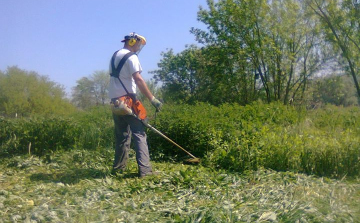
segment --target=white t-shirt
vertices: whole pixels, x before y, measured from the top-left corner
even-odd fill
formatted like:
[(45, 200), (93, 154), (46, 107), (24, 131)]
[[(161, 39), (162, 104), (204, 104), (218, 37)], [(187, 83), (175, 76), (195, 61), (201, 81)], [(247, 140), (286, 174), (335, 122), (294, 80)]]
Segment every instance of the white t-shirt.
[[(142, 72), (142, 68), (138, 58), (137, 55), (131, 55), (126, 61), (120, 72), (119, 76), (129, 93), (133, 93), (136, 94), (136, 85), (132, 75), (136, 72)], [(110, 99), (119, 97), (127, 94), (125, 90), (118, 79), (118, 78), (110, 76), (110, 81), (108, 91), (108, 95)], [(117, 52), (115, 59), (115, 67), (116, 69), (120, 61), (126, 54), (130, 52), (130, 51), (126, 49), (122, 49)], [(111, 73), (111, 62), (110, 60), (109, 73)]]

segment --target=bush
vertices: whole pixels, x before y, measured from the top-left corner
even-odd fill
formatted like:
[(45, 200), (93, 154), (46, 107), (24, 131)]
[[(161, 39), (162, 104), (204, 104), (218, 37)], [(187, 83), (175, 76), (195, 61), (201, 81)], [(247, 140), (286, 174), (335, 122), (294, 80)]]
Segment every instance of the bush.
[[(247, 106), (242, 106), (235, 104), (227, 104), (217, 107), (207, 104), (200, 103), (194, 106), (188, 105), (176, 105), (164, 107), (163, 111), (159, 114), (158, 119), (154, 125), (161, 131), (162, 131), (176, 142), (196, 155), (203, 157), (214, 151), (220, 149), (228, 149), (228, 145), (236, 143), (242, 140), (254, 142), (258, 136), (258, 132), (265, 126), (271, 125), (282, 126), (286, 126), (297, 123), (304, 115), (302, 111), (298, 112), (295, 108), (283, 106), (279, 104), (267, 104), (257, 103)], [(176, 155), (180, 155), (181, 152), (166, 141), (159, 138), (155, 133), (149, 132), (149, 136), (150, 143), (157, 146), (154, 152), (162, 153), (162, 155), (174, 155), (174, 150)]]
[(86, 149), (92, 149), (100, 147), (111, 147), (114, 143), (114, 130), (112, 116), (111, 112), (109, 107), (105, 106), (98, 106), (100, 107), (95, 107), (91, 110), (86, 112), (81, 112), (75, 116), (72, 117), (76, 123), (81, 129), (81, 131), (77, 139), (76, 146)]
[(108, 147), (112, 145), (114, 139), (112, 121), (109, 117), (108, 110), (98, 108), (92, 111), (80, 113), (73, 117), (62, 117), (58, 116), (50, 117), (39, 117), (11, 119), (0, 118), (0, 138), (1, 144), (0, 149), (0, 153), (4, 155), (21, 154), (31, 153), (37, 155), (43, 155), (56, 150), (67, 150), (76, 147), (80, 147), (86, 149), (94, 149), (100, 147)]
[(1, 153), (6, 154), (32, 153), (41, 155), (45, 153), (45, 150), (55, 150), (67, 148), (71, 148), (75, 143), (78, 134), (80, 130), (71, 119), (61, 118), (56, 117), (50, 118), (43, 118), (40, 117), (36, 118), (32, 118), (8, 119), (6, 120), (2, 118), (0, 121), (0, 125), (2, 130), (1, 135)]
[[(292, 171), (331, 177), (358, 176), (360, 172), (360, 111), (357, 107), (347, 108), (328, 106), (320, 110), (307, 111), (278, 103), (268, 104), (256, 103), (246, 106), (228, 104), (217, 107), (201, 103), (196, 105), (165, 105), (162, 111), (155, 120), (151, 120), (150, 124), (162, 132), (181, 146), (196, 156), (201, 157), (203, 165), (215, 168), (220, 168), (238, 172), (257, 169), (265, 167), (279, 171)], [(87, 112), (83, 112), (71, 117), (56, 117), (48, 118), (42, 117), (27, 119), (8, 119), (0, 118), (0, 126), (1, 154), (10, 154), (29, 153), (41, 155), (57, 150), (63, 150), (79, 147), (87, 150), (102, 147), (113, 147), (114, 140), (113, 123), (110, 110), (105, 107), (99, 107)], [(147, 131), (150, 150), (153, 159), (162, 160), (182, 160), (187, 154), (149, 129)]]
[[(204, 164), (216, 168), (222, 168), (235, 171), (255, 170), (261, 167), (282, 171), (290, 170), (323, 176), (341, 177), (345, 175), (352, 176), (359, 175), (360, 171), (360, 142), (359, 132), (360, 112), (358, 108), (345, 108), (329, 106), (323, 110), (319, 110), (307, 112), (304, 110), (276, 103), (270, 104), (255, 103), (247, 106), (231, 105), (224, 105), (217, 107), (206, 104), (199, 104), (195, 106), (183, 105), (164, 107), (163, 111), (159, 116), (159, 120), (155, 122), (158, 128), (176, 142), (195, 155), (201, 157)], [(159, 138), (155, 133), (149, 132), (149, 141), (157, 158), (169, 156), (176, 159), (180, 158), (186, 154), (168, 142)]]

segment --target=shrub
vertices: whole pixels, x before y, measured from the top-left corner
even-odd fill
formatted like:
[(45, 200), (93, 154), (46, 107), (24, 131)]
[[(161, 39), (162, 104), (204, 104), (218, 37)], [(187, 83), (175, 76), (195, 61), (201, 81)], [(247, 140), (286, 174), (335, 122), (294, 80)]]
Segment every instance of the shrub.
[(54, 150), (71, 148), (75, 143), (80, 130), (72, 120), (70, 119), (58, 117), (46, 118), (36, 117), (38, 118), (30, 118), (10, 119), (6, 120), (2, 118), (0, 122), (2, 131), (1, 134), (1, 153), (6, 154), (31, 153), (38, 154), (40, 155), (45, 153), (45, 150)]
[[(242, 106), (235, 104), (228, 104), (217, 107), (207, 104), (200, 103), (194, 106), (188, 105), (176, 105), (164, 107), (163, 111), (158, 115), (159, 119), (154, 124), (158, 129), (166, 134), (176, 142), (189, 150), (196, 155), (204, 157), (208, 153), (213, 152), (220, 147), (227, 148), (229, 144), (243, 140), (253, 142), (256, 137), (259, 130), (268, 125), (286, 126), (292, 124), (297, 123), (299, 119), (303, 117), (302, 112), (295, 111), (295, 108), (283, 106), (276, 104), (266, 104), (258, 103), (247, 106)], [(156, 145), (156, 150), (165, 155), (174, 155), (174, 151), (178, 151), (171, 144), (158, 138), (155, 133), (149, 132), (150, 143)], [(178, 156), (179, 153), (175, 152)]]
[[(240, 172), (248, 170), (256, 170), (263, 167), (281, 171), (293, 171), (322, 176), (341, 177), (345, 175), (352, 176), (358, 176), (360, 172), (360, 108), (345, 108), (329, 106), (321, 110), (307, 111), (278, 103), (268, 104), (256, 103), (246, 106), (228, 104), (217, 107), (207, 104), (201, 103), (196, 105), (165, 105), (157, 119), (149, 121), (152, 125), (184, 148), (202, 159), (204, 165), (214, 168), (220, 168)], [(99, 107), (87, 112), (83, 112), (71, 117), (54, 117), (48, 118), (42, 117), (27, 119), (8, 119), (0, 118), (0, 126), (1, 154), (29, 153), (41, 155), (56, 150), (62, 150), (77, 147), (88, 150), (100, 147), (113, 147), (114, 138), (113, 123), (110, 110), (105, 107)], [(179, 160), (184, 158), (185, 153), (160, 136), (148, 129), (147, 131), (150, 150), (153, 159), (164, 160)]]
[(0, 118), (0, 138), (1, 144), (0, 149), (0, 153), (4, 155), (32, 153), (31, 154), (41, 155), (58, 150), (67, 150), (76, 147), (80, 147), (86, 149), (92, 149), (100, 147), (110, 147), (113, 143), (113, 127), (107, 110), (97, 108), (93, 111), (80, 113), (73, 117), (62, 117), (58, 116), (50, 117), (39, 117), (11, 119)]
[[(345, 108), (329, 106), (322, 110), (306, 112), (302, 109), (286, 106), (277, 103), (269, 104), (255, 103), (247, 106), (240, 106), (235, 104), (216, 107), (206, 104), (198, 104), (194, 106), (184, 105), (177, 105), (165, 107), (155, 123), (158, 128), (176, 142), (195, 155), (201, 157), (204, 164), (217, 168), (222, 168), (235, 171), (255, 170), (261, 167), (282, 171), (290, 170), (323, 176), (341, 177), (345, 175), (352, 176), (360, 175), (359, 121), (360, 113), (358, 108)], [(151, 145), (156, 145), (152, 152), (157, 157), (171, 156), (173, 158), (180, 158), (186, 154), (166, 141), (161, 139), (154, 133), (149, 132), (149, 140)]]

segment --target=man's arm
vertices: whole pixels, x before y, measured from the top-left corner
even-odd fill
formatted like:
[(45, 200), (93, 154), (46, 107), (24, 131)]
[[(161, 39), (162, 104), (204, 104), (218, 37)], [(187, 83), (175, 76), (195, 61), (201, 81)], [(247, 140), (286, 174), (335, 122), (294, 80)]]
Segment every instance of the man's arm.
[(141, 92), (143, 94), (151, 101), (153, 99), (153, 95), (148, 88), (148, 87), (146, 83), (142, 77), (140, 73), (141, 72), (136, 72), (132, 75), (135, 82), (137, 86)]
[(140, 73), (141, 72), (135, 72), (132, 76), (137, 86), (144, 95), (150, 100), (151, 104), (155, 107), (157, 111), (160, 111), (162, 104), (159, 100), (155, 98), (148, 88), (147, 84), (146, 83), (143, 79)]

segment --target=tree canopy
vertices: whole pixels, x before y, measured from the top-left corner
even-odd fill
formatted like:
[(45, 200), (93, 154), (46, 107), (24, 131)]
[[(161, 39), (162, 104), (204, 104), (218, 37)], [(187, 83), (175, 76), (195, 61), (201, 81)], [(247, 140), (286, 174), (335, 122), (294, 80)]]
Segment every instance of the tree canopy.
[(9, 68), (5, 71), (0, 71), (0, 113), (10, 116), (28, 116), (34, 114), (42, 114), (46, 115), (55, 114), (65, 114), (75, 110), (74, 108), (66, 98), (65, 92), (63, 87), (49, 80), (48, 77), (39, 75), (35, 72), (22, 70), (15, 66)]
[(72, 90), (72, 103), (76, 105), (78, 108), (82, 108), (84, 109), (92, 107), (98, 105), (104, 105), (109, 102), (107, 94), (107, 90), (109, 83), (109, 74), (105, 71), (96, 71), (88, 77), (84, 77), (78, 80), (76, 86)]
[[(207, 0), (207, 8), (201, 7), (198, 12), (198, 20), (206, 25), (206, 29), (191, 28), (190, 32), (194, 35), (200, 45), (187, 45), (183, 51), (176, 53), (171, 49), (164, 52), (156, 70), (149, 72), (154, 75), (154, 81), (147, 82), (157, 95), (161, 94), (165, 101), (190, 103), (205, 102), (216, 105), (227, 103), (236, 103), (244, 105), (259, 100), (269, 102), (280, 101), (284, 104), (294, 103), (305, 104), (318, 104), (318, 100), (331, 103), (347, 105), (360, 104), (360, 86), (359, 82), (360, 60), (360, 2), (351, 0), (217, 0)], [(69, 105), (62, 87), (35, 72), (23, 71), (16, 67), (11, 67), (5, 72), (0, 72), (0, 112), (7, 114), (31, 114), (38, 111), (42, 113), (51, 113), (56, 110), (60, 112)], [(79, 108), (86, 109), (94, 106), (108, 104), (107, 91), (109, 80), (108, 71), (96, 71), (87, 77), (80, 78), (72, 92), (72, 103)], [(352, 78), (323, 78), (331, 75), (345, 75)], [(157, 82), (161, 83), (160, 91), (157, 88)], [(352, 86), (345, 95), (343, 87), (348, 89)], [(357, 103), (354, 102), (354, 95), (357, 99)]]
[(328, 42), (331, 43), (335, 51), (341, 53), (341, 57), (343, 61), (340, 61), (345, 69), (348, 75), (351, 75), (357, 91), (358, 99), (360, 102), (360, 88), (358, 79), (360, 68), (360, 10), (357, 4), (356, 6), (354, 0), (307, 0), (306, 2), (316, 16), (320, 19), (322, 26), (321, 26), (325, 37)]
[(208, 0), (208, 9), (200, 8), (197, 19), (207, 25), (207, 30), (192, 28), (191, 32), (195, 35), (202, 48), (191, 46), (176, 55), (170, 50), (162, 54), (163, 58), (159, 63), (159, 69), (153, 72), (155, 80), (163, 83), (162, 87), (167, 98), (174, 100), (182, 100), (187, 102), (198, 101), (204, 101), (216, 104), (231, 102), (246, 104), (259, 99), (269, 102), (274, 101), (281, 101), (285, 104), (302, 101), (312, 79), (319, 75), (333, 74), (335, 68), (338, 72), (348, 74), (353, 77), (354, 85), (358, 91), (359, 43), (359, 13), (350, 0), (309, 0), (305, 1), (295, 0), (281, 0), (277, 1), (261, 0)]

